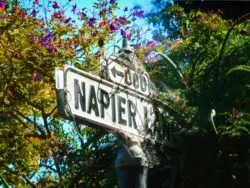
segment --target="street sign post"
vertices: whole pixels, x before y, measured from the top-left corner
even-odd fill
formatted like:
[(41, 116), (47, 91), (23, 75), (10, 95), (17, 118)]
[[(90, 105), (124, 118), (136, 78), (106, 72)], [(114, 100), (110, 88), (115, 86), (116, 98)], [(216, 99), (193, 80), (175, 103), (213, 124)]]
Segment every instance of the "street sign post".
[[(56, 80), (64, 80), (64, 87), (66, 91), (66, 101), (65, 103), (68, 116), (86, 123), (87, 124), (92, 124), (113, 132), (121, 132), (129, 136), (143, 137), (145, 128), (151, 127), (155, 119), (154, 109), (152, 104), (148, 98), (132, 91), (124, 87), (122, 87), (93, 75), (75, 68), (69, 66), (65, 66), (64, 73), (62, 78), (61, 70), (56, 74), (60, 76)], [(63, 84), (57, 83), (58, 86)]]
[[(115, 167), (117, 172), (120, 188), (128, 187), (143, 188), (147, 188), (147, 178), (148, 160), (142, 148), (141, 143), (143, 143), (147, 135), (147, 131), (153, 127), (156, 117), (154, 107), (150, 97), (150, 82), (148, 73), (143, 69), (135, 66), (130, 58), (131, 52), (123, 44), (123, 48), (118, 56), (110, 56), (104, 64), (101, 63), (101, 67), (102, 77), (95, 76), (84, 71), (66, 65), (63, 69), (56, 69), (56, 85), (57, 93), (58, 113), (65, 118), (73, 120), (79, 124), (84, 124), (89, 126), (100, 127), (122, 137), (125, 142), (125, 149), (118, 153), (115, 163)], [(120, 56), (122, 53), (125, 58)], [(125, 38), (123, 43), (126, 43)]]

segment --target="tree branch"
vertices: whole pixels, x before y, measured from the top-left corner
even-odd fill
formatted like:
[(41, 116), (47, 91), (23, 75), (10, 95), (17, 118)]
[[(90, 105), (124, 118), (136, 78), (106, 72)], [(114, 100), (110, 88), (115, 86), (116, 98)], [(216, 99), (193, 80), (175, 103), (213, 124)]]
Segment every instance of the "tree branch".
[(45, 128), (50, 139), (51, 135), (51, 131), (49, 129), (47, 118), (47, 116), (44, 111), (45, 110), (40, 111), (42, 112), (42, 116), (44, 123)]
[(41, 127), (39, 127), (39, 125), (35, 122), (31, 120), (31, 119), (27, 117), (23, 114), (17, 110), (14, 110), (16, 113), (27, 121), (35, 126), (35, 128), (37, 128), (44, 137), (46, 135), (44, 131), (43, 131)]
[(51, 112), (48, 113), (47, 116), (50, 116), (54, 113), (57, 108), (58, 107), (54, 107)]
[(25, 134), (24, 137), (27, 138), (32, 137), (41, 139), (45, 139), (46, 137), (42, 135), (34, 134)]
[(46, 164), (43, 164), (39, 166), (42, 167), (43, 166), (51, 170), (56, 173), (57, 173), (57, 170), (53, 168), (53, 167)]
[(21, 175), (22, 177), (25, 181), (25, 183), (29, 184), (32, 188), (36, 188), (36, 185), (30, 181), (30, 179), (25, 175), (23, 174)]

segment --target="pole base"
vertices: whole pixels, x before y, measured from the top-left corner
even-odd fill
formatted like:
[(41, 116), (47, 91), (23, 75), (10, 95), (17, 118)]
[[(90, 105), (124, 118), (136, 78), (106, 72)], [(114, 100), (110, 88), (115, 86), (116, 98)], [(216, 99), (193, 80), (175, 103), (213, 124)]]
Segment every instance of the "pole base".
[[(139, 147), (139, 151), (137, 147), (137, 152), (134, 151), (133, 148), (129, 148), (128, 150), (124, 149), (119, 152), (117, 156), (117, 158), (115, 162), (115, 166), (118, 178), (120, 188), (147, 188), (147, 181), (148, 167), (148, 163), (146, 158), (144, 154), (140, 148)], [(133, 149), (132, 150), (132, 151), (129, 150)]]

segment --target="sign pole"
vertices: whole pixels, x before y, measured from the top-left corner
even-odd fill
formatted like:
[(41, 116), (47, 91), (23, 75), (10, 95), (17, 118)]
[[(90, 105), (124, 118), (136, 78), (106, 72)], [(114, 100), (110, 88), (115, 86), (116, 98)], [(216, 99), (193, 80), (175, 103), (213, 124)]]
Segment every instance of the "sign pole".
[(147, 188), (147, 182), (148, 166), (148, 162), (143, 151), (138, 145), (136, 145), (126, 148), (124, 148), (118, 152), (117, 158), (116, 158), (115, 162), (115, 166), (118, 179), (119, 185), (120, 188)]

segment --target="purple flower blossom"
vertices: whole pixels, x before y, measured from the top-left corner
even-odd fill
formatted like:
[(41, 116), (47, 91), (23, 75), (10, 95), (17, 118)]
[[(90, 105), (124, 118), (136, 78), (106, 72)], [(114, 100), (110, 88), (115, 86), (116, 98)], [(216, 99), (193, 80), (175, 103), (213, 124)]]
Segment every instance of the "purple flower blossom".
[(54, 1), (52, 7), (55, 9), (60, 8), (58, 2), (56, 1)]
[(5, 10), (6, 6), (6, 3), (2, 0), (0, 2), (0, 8), (1, 10)]
[(65, 24), (68, 24), (71, 20), (73, 18), (70, 17), (65, 20)]
[(37, 15), (39, 11), (36, 11), (33, 7), (31, 14), (33, 17), (37, 17), (35, 16)]
[(132, 34), (129, 29), (128, 26), (124, 31), (122, 28), (121, 33), (121, 35), (125, 38), (130, 39), (132, 35)]
[(157, 45), (157, 42), (155, 41), (148, 41), (146, 44), (147, 47), (153, 47)]
[(50, 42), (54, 35), (54, 33), (53, 32), (49, 32), (48, 34), (43, 37), (40, 41), (43, 46), (47, 46), (49, 42)]
[(53, 38), (54, 34), (53, 32), (49, 32), (49, 33), (41, 39), (46, 40), (51, 40)]
[(111, 5), (115, 4), (116, 0), (110, 0), (110, 4), (113, 4)]
[(91, 27), (93, 27), (96, 22), (97, 19), (94, 17), (93, 17), (89, 19), (88, 25)]
[(110, 27), (111, 31), (115, 32), (116, 31), (118, 30), (120, 26), (117, 20), (113, 22), (110, 24)]
[(140, 10), (135, 10), (133, 13), (134, 16), (138, 18), (143, 18), (144, 16), (144, 11)]
[(35, 0), (34, 3), (35, 4), (39, 4), (39, 0)]
[(40, 82), (41, 81), (41, 77), (39, 73), (34, 73), (33, 78), (34, 81), (36, 82)]
[(73, 14), (76, 14), (76, 8), (77, 8), (76, 4), (72, 6), (72, 10)]

